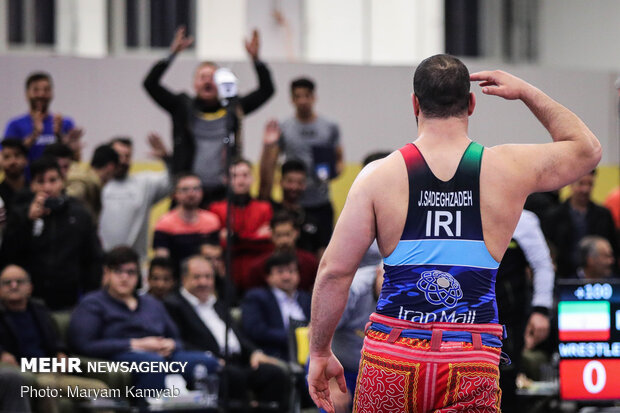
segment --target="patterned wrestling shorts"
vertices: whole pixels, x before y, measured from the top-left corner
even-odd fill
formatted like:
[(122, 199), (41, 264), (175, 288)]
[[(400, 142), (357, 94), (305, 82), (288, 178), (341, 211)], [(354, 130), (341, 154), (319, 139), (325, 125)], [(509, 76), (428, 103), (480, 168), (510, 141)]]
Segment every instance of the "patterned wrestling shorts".
[[(388, 334), (368, 327), (364, 343), (354, 402), (354, 412), (361, 413), (377, 412), (388, 413), (458, 412), (462, 411), (483, 413), (500, 411), (499, 365), (501, 348), (482, 345), (481, 334), (502, 337), (504, 328), (496, 324), (415, 323), (373, 314), (370, 321), (392, 329)], [(455, 332), (468, 334), (471, 342), (441, 340), (445, 332)], [(411, 338), (410, 331), (423, 330), (432, 335), (430, 339)]]

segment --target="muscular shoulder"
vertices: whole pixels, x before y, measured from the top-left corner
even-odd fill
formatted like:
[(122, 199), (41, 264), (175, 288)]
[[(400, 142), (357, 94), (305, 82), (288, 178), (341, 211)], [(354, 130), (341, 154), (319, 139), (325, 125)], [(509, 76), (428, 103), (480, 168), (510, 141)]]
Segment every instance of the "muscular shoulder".
[(531, 145), (509, 144), (485, 148), (482, 161), (481, 174), (481, 183), (483, 187), (488, 186), (496, 187), (500, 193), (505, 190), (511, 194), (523, 197), (529, 195), (531, 188), (535, 186), (535, 182), (537, 178), (537, 174), (533, 168), (524, 168), (523, 166), (525, 161), (528, 157), (531, 150), (540, 145)]
[(403, 183), (406, 183), (407, 176), (403, 157), (399, 151), (395, 151), (387, 157), (371, 162), (363, 168), (356, 178), (352, 187), (352, 191), (361, 191), (373, 198), (376, 196), (386, 197), (394, 190), (398, 190)]

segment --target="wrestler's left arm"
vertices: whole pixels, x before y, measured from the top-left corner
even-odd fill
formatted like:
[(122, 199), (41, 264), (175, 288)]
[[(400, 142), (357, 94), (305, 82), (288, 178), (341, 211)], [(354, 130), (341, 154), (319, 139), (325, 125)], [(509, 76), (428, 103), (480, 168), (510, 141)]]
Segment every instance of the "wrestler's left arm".
[(329, 390), (329, 379), (335, 377), (342, 392), (347, 392), (342, 367), (330, 349), (333, 335), (347, 302), (348, 291), (354, 275), (363, 256), (375, 238), (375, 219), (370, 186), (366, 179), (366, 175), (362, 172), (352, 186), (343, 210), (336, 225), (333, 235), (320, 263), (313, 294), (310, 330), (310, 363), (308, 379), (310, 394), (316, 404), (329, 412), (334, 412)]

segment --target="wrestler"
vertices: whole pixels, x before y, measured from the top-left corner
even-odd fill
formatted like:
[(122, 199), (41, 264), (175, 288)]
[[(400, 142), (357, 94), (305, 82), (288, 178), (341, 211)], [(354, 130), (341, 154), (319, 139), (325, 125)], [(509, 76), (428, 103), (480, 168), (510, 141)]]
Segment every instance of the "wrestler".
[[(594, 168), (601, 158), (601, 147), (596, 137), (576, 115), (527, 82), (502, 71), (485, 71), (470, 75), (463, 63), (450, 55), (435, 55), (421, 62), (414, 74), (413, 110), (418, 122), (418, 139), (388, 156), (365, 167), (352, 186), (329, 245), (320, 264), (313, 297), (310, 344), (309, 389), (315, 404), (333, 413), (328, 381), (334, 377), (341, 391), (346, 392), (342, 366), (331, 351), (332, 335), (347, 301), (348, 288), (362, 256), (375, 238), (384, 259), (385, 277), (377, 307), (366, 333), (354, 402), (356, 412), (399, 412), (456, 411), (471, 408), (480, 412), (499, 411), (500, 393), (498, 383), (502, 328), (499, 324), (494, 289), (497, 269), (518, 221), (526, 198), (530, 193), (554, 190), (570, 183)], [(468, 138), (468, 118), (474, 111), (476, 100), (470, 89), (470, 80), (480, 82), (483, 94), (521, 100), (549, 132), (554, 142), (535, 145), (502, 145), (486, 148)]]

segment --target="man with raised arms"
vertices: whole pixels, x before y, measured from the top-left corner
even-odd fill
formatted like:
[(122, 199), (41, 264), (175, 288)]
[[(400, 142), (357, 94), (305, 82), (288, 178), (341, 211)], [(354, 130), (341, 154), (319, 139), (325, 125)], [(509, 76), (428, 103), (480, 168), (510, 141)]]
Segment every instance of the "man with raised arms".
[[(573, 113), (527, 82), (502, 71), (485, 71), (470, 75), (463, 63), (450, 55), (435, 55), (421, 62), (414, 75), (413, 109), (418, 122), (418, 138), (384, 159), (368, 165), (354, 182), (330, 243), (321, 262), (315, 286), (312, 310), (310, 347), (309, 388), (315, 404), (333, 413), (328, 381), (334, 377), (343, 393), (346, 387), (342, 367), (331, 351), (332, 335), (347, 301), (348, 289), (361, 258), (375, 238), (384, 259), (385, 278), (376, 311), (366, 332), (355, 399), (356, 410), (367, 412), (398, 412), (460, 410), (474, 407), (479, 411), (499, 411), (500, 394), (498, 381), (503, 331), (498, 319), (494, 290), (497, 268), (513, 234), (526, 198), (530, 193), (549, 191), (570, 183), (594, 168), (601, 158), (601, 145), (584, 123)], [(501, 145), (486, 149), (468, 138), (468, 118), (474, 111), (476, 100), (470, 89), (470, 81), (480, 82), (482, 93), (523, 102), (550, 133), (554, 142), (537, 145)], [(435, 201), (418, 205), (422, 193), (459, 193), (471, 191), (471, 202), (440, 206)]]

